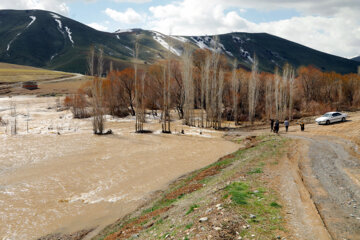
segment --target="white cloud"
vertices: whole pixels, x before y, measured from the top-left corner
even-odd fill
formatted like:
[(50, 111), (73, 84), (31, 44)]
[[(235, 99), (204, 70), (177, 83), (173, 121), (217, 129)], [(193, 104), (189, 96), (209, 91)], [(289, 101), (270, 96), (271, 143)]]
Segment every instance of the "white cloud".
[(97, 30), (102, 31), (108, 31), (108, 27), (94, 22), (95, 23), (86, 24), (89, 26)]
[(143, 22), (143, 17), (133, 9), (132, 8), (128, 8), (125, 12), (121, 12), (108, 8), (105, 11), (106, 14), (115, 21), (127, 24), (133, 24), (140, 23), (142, 20)]
[(1, 0), (0, 3), (0, 9), (35, 9), (48, 10), (56, 12), (64, 15), (68, 15), (69, 11), (69, 6), (65, 3), (68, 1), (60, 0), (8, 0)]
[[(251, 1), (243, 0), (229, 0), (225, 1), (207, 0), (205, 5), (202, 0), (184, 0), (180, 2), (174, 2), (166, 5), (154, 6), (149, 9), (151, 14), (148, 18), (148, 22), (146, 27), (160, 32), (167, 33), (171, 28), (172, 34), (179, 35), (204, 35), (226, 33), (235, 31), (254, 32), (265, 32), (276, 35), (325, 52), (346, 57), (350, 57), (359, 53), (360, 45), (360, 21), (358, 17), (358, 12), (360, 12), (360, 1), (342, 0), (319, 0), (315, 1), (311, 0), (294, 1), (290, 0), (255, 0)], [(285, 20), (259, 23), (250, 22), (240, 15), (244, 9), (255, 8), (262, 11), (267, 11), (271, 9), (294, 9), (301, 14), (299, 17), (293, 17)]]

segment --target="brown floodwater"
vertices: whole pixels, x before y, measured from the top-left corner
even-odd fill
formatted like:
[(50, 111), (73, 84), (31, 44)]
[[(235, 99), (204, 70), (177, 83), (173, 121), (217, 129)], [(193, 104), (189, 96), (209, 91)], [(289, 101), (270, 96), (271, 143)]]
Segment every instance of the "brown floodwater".
[[(201, 168), (215, 161), (220, 157), (236, 150), (238, 146), (221, 138), (221, 134), (211, 131), (204, 131), (203, 135), (199, 135), (199, 128), (184, 128), (186, 135), (164, 135), (159, 133), (160, 124), (155, 119), (144, 126), (153, 130), (153, 134), (140, 135), (134, 133), (132, 119), (122, 120), (109, 119), (107, 126), (114, 130), (114, 135), (98, 137), (91, 134), (91, 120), (73, 120), (69, 112), (57, 112), (49, 107), (56, 99), (17, 98), (10, 100), (17, 102), (19, 132), (18, 136), (10, 136), (8, 128), (0, 127), (0, 239), (33, 239), (54, 232), (70, 232), (94, 226), (105, 226), (135, 209), (154, 191), (165, 188), (169, 182), (188, 172)], [(11, 120), (5, 108), (9, 103), (7, 99), (0, 99), (0, 116)], [(182, 129), (179, 123), (173, 123), (173, 129)], [(29, 108), (30, 103), (30, 119), (26, 116)], [(29, 130), (24, 126), (28, 120)]]

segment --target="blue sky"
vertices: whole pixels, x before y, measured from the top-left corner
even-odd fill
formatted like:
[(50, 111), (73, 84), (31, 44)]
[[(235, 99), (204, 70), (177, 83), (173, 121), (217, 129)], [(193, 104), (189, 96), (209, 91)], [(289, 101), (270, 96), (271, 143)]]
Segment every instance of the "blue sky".
[(348, 58), (360, 55), (360, 0), (352, 0), (251, 0), (172, 0), (168, 1), (162, 0), (0, 0), (0, 9), (41, 9), (53, 11), (76, 20), (99, 30), (112, 32), (119, 29), (140, 28), (159, 31), (166, 34), (170, 33), (174, 35), (205, 35), (225, 33), (237, 31), (242, 32), (266, 32), (304, 45), (324, 52)]

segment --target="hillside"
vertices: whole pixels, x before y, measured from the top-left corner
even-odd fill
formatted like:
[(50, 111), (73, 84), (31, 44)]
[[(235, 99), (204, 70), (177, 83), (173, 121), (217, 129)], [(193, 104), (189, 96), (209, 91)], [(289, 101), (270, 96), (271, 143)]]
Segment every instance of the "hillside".
[[(174, 36), (170, 37), (157, 32), (139, 29), (135, 29), (111, 33), (98, 31), (71, 19), (51, 12), (39, 10), (0, 10), (0, 61), (3, 62), (19, 64), (71, 72), (86, 73), (86, 57), (90, 46), (103, 47), (106, 55), (106, 69), (110, 60), (114, 62), (114, 67), (119, 69), (129, 66), (133, 59), (133, 49), (136, 36), (138, 36), (140, 48), (139, 57), (144, 64), (154, 62), (167, 56), (169, 42), (173, 46), (170, 50), (173, 56), (177, 57), (181, 55), (184, 42), (189, 41), (196, 48), (204, 48), (211, 49), (212, 36), (196, 36), (188, 37)], [(341, 73), (357, 72), (357, 62), (347, 59), (323, 53), (281, 38), (264, 33), (251, 34), (247, 33), (228, 33), (220, 36), (222, 53), (231, 59), (237, 58), (240, 65), (246, 68), (251, 66), (253, 55), (257, 54), (260, 64), (260, 70), (272, 72), (276, 66), (282, 67), (286, 61), (297, 67), (304, 65), (313, 65), (325, 71), (335, 71)]]
[(350, 59), (358, 62), (360, 62), (360, 56)]

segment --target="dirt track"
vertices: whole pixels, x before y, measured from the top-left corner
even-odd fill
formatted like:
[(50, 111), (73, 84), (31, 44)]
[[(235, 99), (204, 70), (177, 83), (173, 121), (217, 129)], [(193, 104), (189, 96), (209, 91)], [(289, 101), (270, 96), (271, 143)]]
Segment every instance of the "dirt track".
[(360, 212), (357, 205), (360, 201), (360, 186), (352, 172), (360, 169), (360, 160), (350, 155), (344, 147), (342, 139), (337, 139), (326, 137), (300, 137), (309, 142), (309, 157), (312, 163), (308, 165), (303, 165), (303, 173), (309, 173), (310, 169), (313, 174), (304, 174), (304, 180), (320, 213), (329, 232), (334, 239), (360, 239)]
[[(316, 209), (324, 224), (332, 239), (350, 239), (355, 240), (360, 238), (360, 167), (359, 148), (360, 114), (352, 113), (349, 121), (345, 123), (333, 124), (329, 126), (319, 126), (315, 124), (310, 124), (306, 126), (306, 131), (302, 132), (298, 131), (298, 127), (293, 127), (288, 136), (296, 140), (295, 147), (292, 154), (298, 153), (296, 163), (299, 167), (299, 173), (303, 182), (298, 181), (296, 186), (304, 184), (308, 191)], [(315, 237), (316, 231), (312, 231), (306, 239), (329, 239)], [(305, 213), (308, 209), (307, 207), (308, 202), (303, 200), (303, 208)], [(309, 220), (316, 218), (314, 213), (312, 217), (308, 214)], [(294, 225), (299, 225), (299, 219)], [(301, 219), (300, 213), (297, 217)], [(296, 200), (292, 198), (292, 203)], [(292, 155), (290, 159), (295, 158)]]

